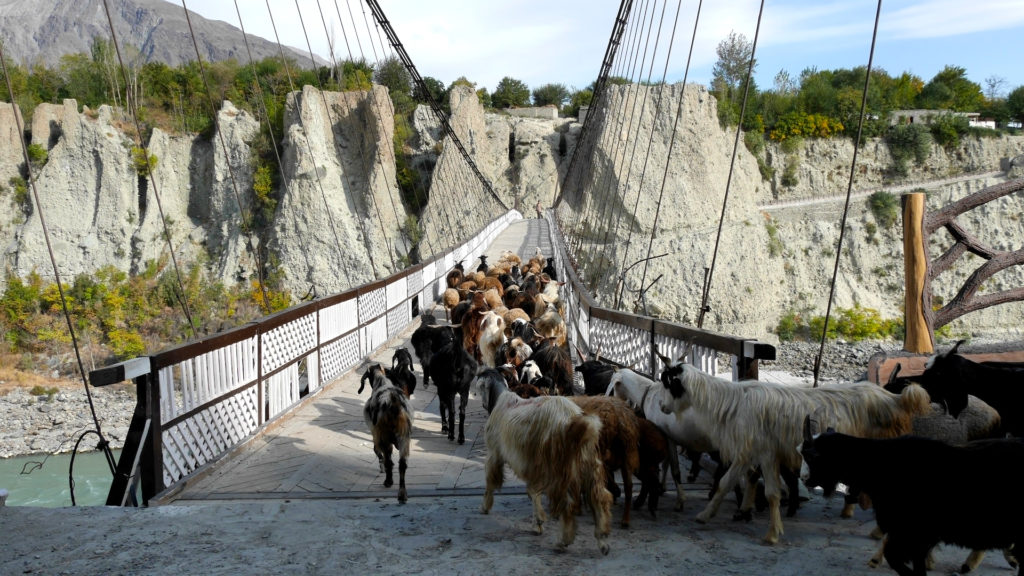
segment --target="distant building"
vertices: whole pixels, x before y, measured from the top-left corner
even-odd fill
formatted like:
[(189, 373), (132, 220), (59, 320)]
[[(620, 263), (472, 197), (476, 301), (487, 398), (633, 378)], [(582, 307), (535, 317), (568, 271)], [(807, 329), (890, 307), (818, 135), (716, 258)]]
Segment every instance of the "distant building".
[[(994, 121), (988, 120), (980, 121), (980, 113), (974, 112), (957, 112), (945, 110), (897, 110), (891, 112), (889, 116), (889, 125), (906, 124), (922, 124), (929, 125), (934, 117), (947, 115), (960, 116), (966, 117), (970, 126), (981, 126), (995, 128)], [(991, 121), (991, 125), (986, 124)]]

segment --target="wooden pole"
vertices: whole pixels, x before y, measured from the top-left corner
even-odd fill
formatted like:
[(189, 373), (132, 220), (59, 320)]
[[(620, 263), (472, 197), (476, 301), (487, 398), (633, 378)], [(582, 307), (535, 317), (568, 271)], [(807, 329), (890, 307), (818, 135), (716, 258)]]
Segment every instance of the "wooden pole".
[(923, 228), (925, 213), (925, 193), (912, 193), (903, 195), (902, 200), (903, 210), (905, 270), (905, 335), (904, 350), (914, 353), (929, 354), (934, 353), (934, 340), (926, 315), (930, 307), (931, 297), (927, 290), (927, 277), (928, 259)]

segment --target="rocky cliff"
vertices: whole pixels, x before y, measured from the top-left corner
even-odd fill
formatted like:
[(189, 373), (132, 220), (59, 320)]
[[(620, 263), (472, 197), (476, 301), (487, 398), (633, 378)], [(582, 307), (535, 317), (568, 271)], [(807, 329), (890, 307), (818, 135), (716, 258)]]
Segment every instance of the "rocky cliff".
[[(770, 145), (765, 158), (777, 175), (773, 181), (762, 180), (755, 158), (741, 145), (734, 166), (717, 255), (714, 251), (720, 212), (725, 196), (735, 133), (719, 128), (715, 101), (702, 86), (666, 86), (663, 107), (674, 111), (683, 98), (682, 115), (671, 156), (667, 155), (672, 127), (665, 116), (655, 119), (650, 105), (630, 130), (621, 114), (604, 121), (595, 149), (591, 172), (582, 174), (583, 186), (608, 193), (610, 235), (606, 236), (600, 223), (584, 231), (583, 265), (590, 266), (601, 257), (614, 262), (617, 271), (646, 257), (654, 228), (650, 256), (668, 255), (651, 261), (645, 277), (648, 312), (693, 324), (699, 312), (705, 269), (714, 264), (705, 328), (768, 340), (783, 313), (824, 314), (853, 150), (849, 140), (808, 141), (798, 153), (797, 184), (786, 187), (779, 182), (787, 157), (777, 146)], [(1003, 174), (990, 174), (944, 186), (934, 187), (934, 180), (967, 171), (999, 171), (1001, 161), (1024, 154), (1024, 137), (970, 139), (952, 155), (935, 146), (930, 159), (899, 183), (889, 180), (890, 157), (884, 141), (869, 141), (859, 152), (854, 190), (861, 192), (852, 203), (840, 263), (834, 306), (849, 308), (857, 305), (877, 309), (886, 317), (901, 317), (903, 300), (903, 250), (900, 224), (887, 228), (877, 223), (867, 206), (865, 192), (874, 189), (898, 190), (898, 184), (929, 186), (928, 205), (931, 210), (1005, 178)], [(971, 212), (962, 219), (964, 226), (1002, 250), (1024, 246), (1024, 195), (1019, 194)], [(952, 327), (960, 333), (1003, 332), (1020, 336), (1024, 305), (1014, 304), (966, 315)], [(598, 114), (631, 108), (633, 100), (659, 88), (612, 87)], [(968, 261), (940, 277), (934, 288), (941, 299), (950, 300), (978, 260)], [(1024, 269), (1002, 272), (986, 284), (985, 292), (1024, 285)], [(617, 287), (617, 272), (597, 278), (597, 295), (602, 304), (610, 305)], [(644, 272), (641, 263), (627, 277), (624, 306), (632, 310)], [(650, 147), (648, 154), (630, 155), (627, 135)], [(930, 248), (936, 258), (951, 241), (940, 231)], [(586, 203), (570, 203), (567, 221), (575, 221), (588, 209)], [(641, 179), (643, 161), (649, 163), (647, 178)], [(656, 229), (654, 220), (663, 191)]]
[[(268, 267), (293, 295), (333, 293), (390, 274), (409, 262), (411, 246), (405, 231), (409, 213), (396, 184), (391, 103), (384, 89), (338, 95), (307, 88), (288, 97), (277, 206), (265, 228), (244, 235), (240, 212), (253, 212), (253, 143), (260, 129), (252, 115), (224, 103), (212, 138), (154, 131), (148, 147), (158, 160), (152, 180), (139, 179), (132, 161), (133, 129), (115, 109), (80, 110), (73, 101), (40, 107), (34, 114), (30, 140), (49, 150), (48, 162), (37, 171), (37, 185), (62, 275), (69, 277), (107, 265), (134, 272), (169, 254), (158, 212), (166, 216), (175, 253), (187, 265), (198, 263), (225, 283), (250, 282), (257, 272), (253, 249), (264, 250)], [(608, 112), (628, 109), (649, 87), (612, 87), (594, 119), (608, 116), (580, 180), (611, 207), (605, 222), (590, 222), (580, 263), (607, 262), (618, 271), (646, 257), (657, 213), (652, 255), (645, 281), (649, 313), (690, 323), (696, 321), (705, 269), (711, 265), (735, 134), (719, 127), (715, 99), (701, 86), (665, 86), (661, 110), (684, 110), (672, 143), (672, 114), (655, 115), (649, 102), (635, 118)], [(763, 180), (756, 159), (741, 145), (737, 154), (710, 294), (707, 328), (765, 339), (786, 312), (818, 314), (824, 312), (853, 148), (847, 140), (807, 141), (802, 148), (787, 153), (770, 143), (764, 158), (777, 177)], [(902, 315), (902, 236), (899, 226), (880, 226), (866, 206), (866, 193), (878, 188), (895, 192), (927, 185), (933, 209), (1005, 178), (1000, 169), (1022, 170), (1009, 160), (1024, 155), (1024, 137), (969, 139), (952, 154), (936, 146), (927, 162), (901, 181), (890, 181), (888, 148), (881, 141), (868, 141), (860, 151), (835, 300), (836, 307), (870, 306), (889, 318)], [(452, 127), (502, 203), (532, 217), (534, 204), (551, 205), (581, 130), (572, 120), (541, 120), (486, 113), (469, 89), (452, 93)], [(440, 127), (427, 109), (415, 112), (412, 163), (431, 184), (429, 202), (420, 216), (422, 257), (445, 249), (500, 213), (498, 200), (485, 192), (452, 145), (439, 143)], [(13, 108), (0, 105), (0, 268), (11, 273), (52, 275), (36, 208), (18, 200), (10, 179), (19, 175), (23, 164)], [(1019, 194), (966, 215), (963, 225), (1001, 249), (1024, 246), (1024, 198)], [(954, 328), (961, 332), (1019, 332), (1024, 307), (1015, 304), (968, 315)], [(970, 262), (940, 277), (935, 293), (948, 302), (971, 269)], [(620, 280), (618, 272), (600, 273), (596, 287), (600, 302), (610, 305)], [(995, 276), (984, 290), (1024, 285), (1024, 272), (1015, 269)], [(632, 309), (643, 273), (643, 264), (631, 267), (623, 307)], [(783, 187), (780, 177), (790, 157), (797, 155), (795, 182)], [(568, 219), (580, 222), (587, 207), (568, 195)], [(939, 186), (941, 179), (967, 170), (980, 175)], [(931, 250), (935, 257), (950, 242), (945, 232), (938, 234)]]

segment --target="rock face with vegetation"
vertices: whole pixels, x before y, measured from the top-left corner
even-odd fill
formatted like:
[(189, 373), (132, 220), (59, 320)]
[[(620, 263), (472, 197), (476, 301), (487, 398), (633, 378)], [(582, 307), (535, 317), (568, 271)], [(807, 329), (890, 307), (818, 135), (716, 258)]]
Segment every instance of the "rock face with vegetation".
[[(601, 263), (614, 262), (614, 271), (646, 257), (661, 187), (661, 172), (667, 163), (666, 181), (650, 256), (669, 255), (651, 261), (646, 276), (648, 313), (693, 324), (700, 308), (705, 267), (711, 267), (720, 210), (725, 196), (735, 131), (720, 128), (715, 101), (702, 86), (666, 86), (663, 108), (674, 109), (683, 97), (683, 113), (671, 158), (666, 155), (672, 127), (666, 117), (652, 118), (650, 103), (631, 129), (620, 113), (605, 121), (594, 154), (593, 169), (582, 177), (601, 194), (607, 189), (610, 209), (611, 233), (601, 223), (583, 230), (582, 266), (599, 272), (594, 287), (603, 306), (613, 304), (618, 272), (605, 274)], [(775, 170), (770, 180), (763, 179), (757, 159), (741, 144), (737, 154), (708, 303), (704, 328), (771, 340), (781, 317), (823, 315), (826, 307), (853, 147), (848, 139), (837, 138), (807, 141), (795, 150), (770, 143), (762, 161)], [(873, 212), (864, 192), (851, 202), (833, 309), (872, 308), (883, 318), (903, 318), (903, 250), (897, 192), (887, 209)], [(1004, 179), (999, 160), (1019, 156), (1024, 147), (1024, 137), (967, 139), (950, 152), (935, 145), (925, 163), (911, 166), (905, 179), (891, 180), (892, 159), (885, 141), (869, 140), (860, 151), (854, 190), (908, 190), (928, 184), (928, 209), (934, 209)], [(1019, 249), (1024, 243), (1024, 195), (1017, 194), (969, 213), (960, 220), (966, 228), (1000, 249)], [(969, 314), (951, 326), (955, 333), (1007, 333), (1020, 336), (1024, 305), (1016, 303)], [(964, 264), (941, 276), (933, 286), (938, 304), (951, 298), (980, 259), (968, 257)], [(626, 151), (625, 134), (632, 130), (643, 145), (650, 141), (649, 164), (659, 172), (640, 181), (641, 164)], [(620, 110), (648, 88), (614, 86), (596, 114)], [(984, 288), (990, 292), (1024, 284), (1024, 270), (1016, 269), (997, 274)], [(622, 306), (632, 310), (642, 275), (642, 264), (632, 268)], [(933, 181), (968, 171), (987, 173), (979, 178), (936, 187)], [(929, 248), (933, 259), (950, 245), (948, 233), (938, 232)], [(570, 198), (567, 222), (580, 221), (584, 205)], [(788, 155), (796, 157), (787, 185), (781, 183)]]
[[(189, 136), (173, 136), (155, 128), (149, 143), (149, 162), (133, 142), (130, 125), (111, 107), (80, 111), (72, 99), (60, 106), (42, 105), (34, 111), (32, 144), (46, 151), (46, 161), (33, 168), (41, 207), (29, 202), (18, 206), (13, 221), (2, 230), (4, 248), (0, 263), (6, 272), (23, 277), (34, 271), (45, 277), (53, 275), (37, 208), (41, 208), (46, 220), (56, 260), (64, 280), (108, 266), (138, 273), (150, 262), (168, 263), (169, 249), (160, 215), (162, 209), (176, 256), (186, 263), (204, 262), (215, 277), (230, 282), (246, 277), (255, 267), (239, 225), (239, 204), (234, 189), (249, 192), (252, 183), (248, 143), (259, 128), (253, 117), (226, 102), (218, 115), (217, 130), (212, 139)], [(2, 175), (5, 180), (21, 178), (20, 169)], [(153, 173), (152, 181), (144, 177), (148, 165)], [(241, 208), (248, 210), (244, 194)]]
[(407, 215), (396, 183), (394, 153), (391, 143), (394, 129), (393, 110), (386, 89), (378, 86), (371, 92), (331, 93), (306, 86), (301, 93), (292, 93), (288, 98), (285, 122), (287, 129), (282, 160), (284, 169), (280, 185), (280, 203), (273, 217), (273, 239), (270, 244), (270, 253), (275, 260), (274, 267), (285, 287), (299, 297), (314, 287), (319, 295), (335, 293), (391, 274), (404, 267), (410, 246), (401, 229)]

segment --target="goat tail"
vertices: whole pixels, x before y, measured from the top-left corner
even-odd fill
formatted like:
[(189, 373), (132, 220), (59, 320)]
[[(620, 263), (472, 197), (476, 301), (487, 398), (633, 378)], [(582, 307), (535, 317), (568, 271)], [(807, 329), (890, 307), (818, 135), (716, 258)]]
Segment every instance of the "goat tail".
[(571, 418), (563, 431), (560, 451), (566, 464), (566, 471), (559, 477), (553, 494), (560, 495), (551, 502), (553, 514), (561, 514), (563, 507), (569, 506), (575, 514), (577, 506), (574, 500), (581, 494), (589, 494), (594, 483), (603, 488), (604, 470), (598, 445), (602, 423), (596, 415), (579, 414)]
[(912, 384), (906, 387), (901, 393), (899, 399), (899, 406), (906, 412), (913, 416), (920, 415), (929, 414), (931, 410), (931, 400), (929, 394), (920, 385)]

